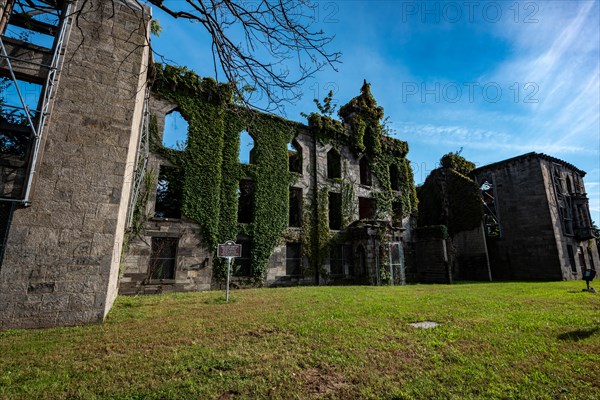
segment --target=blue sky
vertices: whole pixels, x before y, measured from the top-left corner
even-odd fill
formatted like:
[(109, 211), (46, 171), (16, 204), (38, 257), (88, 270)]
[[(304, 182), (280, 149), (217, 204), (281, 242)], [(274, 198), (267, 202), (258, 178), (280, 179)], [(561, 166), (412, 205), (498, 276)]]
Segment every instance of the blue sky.
[[(445, 153), (462, 149), (462, 155), (480, 166), (532, 151), (543, 152), (571, 163), (588, 172), (585, 180), (593, 220), (600, 224), (600, 22), (599, 0), (571, 1), (444, 1), (362, 1), (323, 1), (314, 3), (315, 26), (336, 37), (329, 49), (343, 52), (338, 71), (324, 70), (303, 87), (304, 96), (298, 103), (286, 107), (286, 118), (305, 122), (299, 112), (316, 111), (312, 99), (316, 97), (321, 99), (332, 89), (337, 102), (343, 104), (358, 94), (364, 78), (371, 83), (372, 92), (390, 120), (395, 136), (408, 142), (416, 183), (421, 183)], [(185, 65), (202, 75), (214, 75), (208, 37), (197, 25), (176, 21), (155, 9), (154, 16), (160, 20), (164, 32), (152, 41), (154, 50), (181, 65)]]

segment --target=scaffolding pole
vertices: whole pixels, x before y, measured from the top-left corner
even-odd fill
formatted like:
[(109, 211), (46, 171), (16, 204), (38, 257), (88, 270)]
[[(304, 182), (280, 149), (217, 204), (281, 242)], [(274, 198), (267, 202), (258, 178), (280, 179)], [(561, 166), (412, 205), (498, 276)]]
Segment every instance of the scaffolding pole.
[(61, 58), (61, 54), (68, 25), (70, 19), (69, 15), (71, 7), (70, 1), (65, 8), (58, 37), (54, 45), (54, 50), (49, 72), (44, 87), (44, 92), (41, 110), (38, 121), (37, 134), (34, 140), (34, 144), (27, 179), (25, 193), (23, 201), (24, 205), (29, 205), (32, 185), (36, 169), (43, 129), (49, 109), (59, 65)]
[(136, 165), (135, 167), (133, 185), (128, 208), (127, 229), (132, 227), (135, 209), (142, 186), (148, 163), (149, 149), (149, 135), (150, 113), (149, 108), (150, 90), (150, 86), (148, 85), (145, 93), (143, 109), (143, 116), (141, 126), (140, 138), (138, 144)]
[[(56, 78), (60, 62), (67, 29), (70, 19), (69, 15), (72, 3), (68, 2), (63, 12), (63, 16), (60, 29), (57, 37), (53, 45), (52, 62), (48, 65), (38, 63), (9, 56), (7, 52), (1, 34), (0, 37), (0, 44), (1, 56), (6, 62), (10, 77), (14, 84), (17, 94), (25, 112), (32, 134), (33, 142), (28, 164), (28, 169), (21, 198), (0, 198), (0, 201), (16, 202), (21, 203), (27, 206), (31, 203), (30, 199), (32, 186), (37, 165), (41, 140), (46, 119), (49, 113), (50, 104), (53, 93)], [(19, 86), (11, 60), (32, 64), (36, 64), (49, 70), (42, 90), (40, 110), (35, 110), (37, 116), (37, 126), (34, 122), (31, 115), (31, 110), (26, 103)]]

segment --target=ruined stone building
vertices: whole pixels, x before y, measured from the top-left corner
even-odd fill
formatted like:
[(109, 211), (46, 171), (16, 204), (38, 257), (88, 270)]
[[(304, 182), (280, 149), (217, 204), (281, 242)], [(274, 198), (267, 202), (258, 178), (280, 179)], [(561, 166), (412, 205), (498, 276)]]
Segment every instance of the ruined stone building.
[(418, 191), (420, 202), (416, 245), (418, 281), (451, 283), (453, 279), (472, 280), (560, 280), (581, 279), (583, 270), (597, 268), (599, 260), (583, 179), (585, 172), (564, 161), (544, 154), (530, 153), (477, 168), (456, 153), (450, 153), (442, 158), (440, 168), (433, 171)]
[[(409, 218), (416, 206), (412, 174), (406, 157), (407, 143), (384, 135), (381, 125), (383, 110), (377, 106), (365, 82), (358, 96), (340, 110), (342, 122), (317, 114), (311, 114), (308, 126), (247, 109), (231, 102), (231, 89), (183, 69), (158, 66), (150, 105), (149, 152), (146, 179), (137, 203), (136, 221), (128, 241), (119, 293), (127, 294), (210, 289), (220, 287), (224, 280), (224, 262), (214, 257), (216, 244), (231, 240), (242, 244), (242, 255), (234, 263), (234, 284), (239, 286), (254, 285), (295, 285), (300, 284), (401, 282), (406, 280), (404, 253), (409, 250), (408, 238)], [(173, 113), (179, 113), (189, 124), (186, 142), (176, 150), (165, 147), (162, 140), (166, 117)], [(240, 136), (246, 136), (253, 148), (240, 149)], [(247, 153), (247, 157), (240, 157), (240, 151)]]
[(0, 138), (0, 329), (82, 324), (102, 321), (116, 297), (120, 258), (144, 101), (147, 65), (149, 57), (148, 38), (149, 11), (128, 0), (73, 2), (58, 0), (0, 0), (0, 75), (1, 79)]
[(418, 227), (416, 231), (417, 278), (420, 282), (443, 283), (451, 283), (455, 280), (492, 280), (482, 220), (484, 214), (480, 187), (470, 176), (471, 171), (475, 168), (475, 164), (466, 160), (457, 153), (448, 153), (441, 158), (439, 168), (434, 169), (418, 189), (419, 204)]
[(558, 280), (581, 279), (583, 270), (599, 268), (600, 262), (592, 227), (592, 223), (583, 179), (585, 172), (562, 160), (543, 154), (533, 152), (475, 169), (472, 174), (483, 190), (484, 209), (485, 213), (484, 222), (487, 245), (493, 278), (497, 280)]
[[(340, 108), (338, 118), (313, 112), (304, 125), (238, 105), (229, 85), (201, 78), (189, 70), (153, 64), (149, 50), (150, 11), (133, 1), (0, 0), (0, 329), (58, 326), (102, 322), (118, 293), (129, 294), (220, 289), (225, 277), (225, 261), (215, 257), (216, 245), (232, 239), (243, 246), (234, 266), (233, 286), (277, 286), (313, 284), (397, 284), (405, 282), (451, 282), (456, 279), (576, 279), (584, 268), (595, 268), (600, 264), (593, 240), (582, 171), (563, 161), (533, 153), (466, 172), (454, 165), (442, 167), (428, 183), (433, 202), (423, 201), (419, 214), (420, 228), (414, 230), (417, 201), (406, 143), (386, 135), (382, 112), (365, 81), (359, 95)], [(177, 114), (188, 124), (186, 141), (174, 147), (162, 141), (167, 121)], [(479, 214), (460, 209), (465, 203), (479, 209)]]
[[(216, 244), (232, 238), (243, 244), (242, 257), (235, 262), (236, 284), (282, 285), (297, 284), (402, 282), (405, 278), (404, 250), (410, 253), (407, 220), (416, 207), (411, 170), (406, 155), (407, 143), (383, 135), (381, 124), (383, 110), (375, 104), (366, 83), (360, 95), (343, 108), (343, 123), (314, 113), (308, 126), (234, 105), (230, 88), (181, 69), (151, 68), (148, 43), (150, 11), (128, 0), (73, 2), (49, 0), (2, 0), (0, 72), (2, 79), (0, 185), (0, 329), (82, 324), (103, 321), (117, 294), (120, 279), (123, 293), (145, 293), (174, 290), (203, 290), (220, 286), (224, 273), (222, 260), (214, 258)], [(165, 116), (175, 109), (189, 121), (189, 134), (183, 150), (162, 147), (161, 139)], [(241, 133), (251, 136), (255, 143), (247, 163), (238, 162)], [(151, 95), (147, 81), (155, 80)]]

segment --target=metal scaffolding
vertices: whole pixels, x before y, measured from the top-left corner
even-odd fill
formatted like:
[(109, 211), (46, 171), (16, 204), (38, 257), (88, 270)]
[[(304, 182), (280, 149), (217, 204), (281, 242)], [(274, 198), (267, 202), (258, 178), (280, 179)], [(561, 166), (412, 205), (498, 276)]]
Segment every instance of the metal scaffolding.
[[(37, 169), (40, 147), (46, 121), (48, 116), (57, 76), (62, 60), (67, 29), (70, 24), (70, 16), (71, 3), (67, 2), (64, 6), (50, 1), (36, 0), (41, 4), (49, 6), (30, 10), (29, 13), (16, 13), (13, 7), (11, 16), (7, 18), (8, 24), (11, 24), (11, 18), (16, 18), (18, 24), (22, 26), (23, 18), (29, 18), (30, 26), (45, 34), (55, 33), (55, 37), (51, 51), (51, 60), (49, 64), (29, 60), (25, 58), (9, 56), (5, 45), (4, 34), (0, 35), (0, 61), (2, 61), (15, 88), (21, 107), (3, 105), (24, 112), (30, 132), (30, 140), (25, 181), (18, 197), (0, 197), (0, 201), (6, 201), (30, 205), (32, 186)], [(20, 87), (20, 82), (27, 82), (27, 74), (13, 67), (15, 63), (33, 65), (46, 70), (45, 77), (37, 109), (32, 111), (27, 104)], [(33, 18), (46, 10), (50, 9), (56, 11), (60, 14), (60, 21), (57, 31), (52, 26), (38, 21)], [(20, 81), (17, 75), (26, 77)], [(64, 7), (60, 10), (53, 7)], [(35, 22), (31, 26), (31, 21)], [(28, 53), (23, 51), (23, 55)]]
[(140, 192), (144, 183), (144, 175), (145, 177), (148, 162), (149, 148), (150, 113), (149, 108), (150, 90), (150, 86), (147, 86), (145, 94), (143, 112), (143, 116), (141, 124), (141, 130), (137, 153), (137, 157), (134, 175), (133, 186), (128, 209), (127, 228), (132, 228), (136, 205), (139, 197)]

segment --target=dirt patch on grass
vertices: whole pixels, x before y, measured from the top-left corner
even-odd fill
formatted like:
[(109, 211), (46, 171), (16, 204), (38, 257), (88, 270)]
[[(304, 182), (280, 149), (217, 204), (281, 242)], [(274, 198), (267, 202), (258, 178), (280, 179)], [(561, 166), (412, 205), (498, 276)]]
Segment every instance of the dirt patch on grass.
[(316, 368), (310, 368), (302, 371), (299, 374), (300, 379), (307, 393), (311, 395), (317, 395), (321, 396), (339, 392), (347, 388), (349, 384), (346, 380), (344, 376), (336, 372), (323, 371)]

